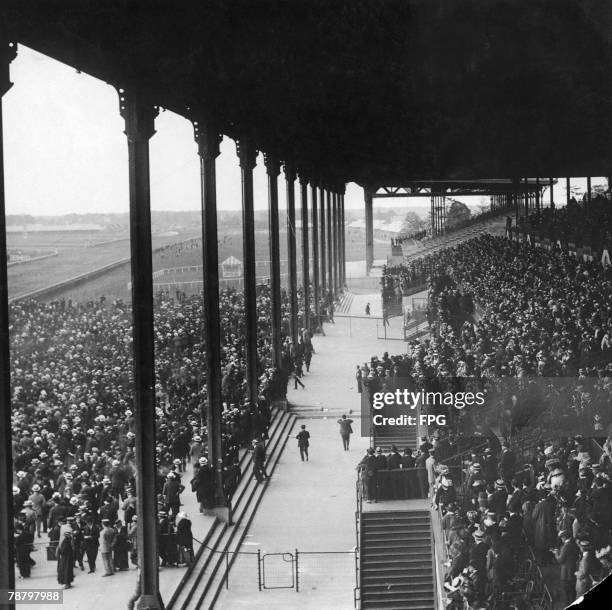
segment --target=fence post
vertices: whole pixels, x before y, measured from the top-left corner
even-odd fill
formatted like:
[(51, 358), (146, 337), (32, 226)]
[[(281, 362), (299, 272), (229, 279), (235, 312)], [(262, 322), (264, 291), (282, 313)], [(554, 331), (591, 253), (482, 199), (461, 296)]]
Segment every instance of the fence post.
[(257, 551), (258, 572), (258, 590), (260, 591), (262, 590), (261, 571), (261, 551), (259, 548)]
[(230, 589), (229, 588), (229, 562), (228, 553), (229, 552), (225, 551), (226, 567), (225, 582), (226, 586), (226, 590)]
[(299, 592), (299, 553), (298, 549), (295, 549), (295, 583), (296, 593)]

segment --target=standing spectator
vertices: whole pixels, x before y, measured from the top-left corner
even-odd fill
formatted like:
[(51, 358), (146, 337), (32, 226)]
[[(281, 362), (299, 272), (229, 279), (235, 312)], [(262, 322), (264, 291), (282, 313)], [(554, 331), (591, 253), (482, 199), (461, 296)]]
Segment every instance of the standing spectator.
[(300, 453), (301, 461), (309, 461), (309, 443), (310, 433), (306, 429), (306, 425), (302, 424), (300, 432), (295, 436), (298, 441), (298, 445)]
[(30, 554), (33, 548), (34, 536), (29, 530), (22, 527), (16, 527), (15, 530), (16, 561), (21, 579), (22, 578), (29, 578), (31, 575), (32, 560)]
[(112, 562), (112, 553), (116, 535), (116, 531), (111, 527), (109, 518), (104, 518), (102, 521), (102, 530), (100, 534), (100, 551), (105, 571), (102, 575), (103, 577), (115, 575)]
[(193, 544), (192, 523), (188, 515), (184, 512), (180, 512), (177, 516), (176, 532), (179, 555), (178, 564), (192, 565), (194, 559)]
[(100, 531), (98, 527), (94, 522), (94, 520), (90, 515), (86, 519), (86, 523), (82, 531), (84, 552), (85, 551), (89, 568), (89, 573), (94, 573), (96, 569), (96, 560), (98, 555)]
[(132, 518), (128, 528), (128, 540), (130, 551), (130, 560), (133, 566), (138, 566), (138, 547), (137, 526), (137, 522), (138, 518), (136, 514)]
[(114, 527), (116, 534), (113, 546), (113, 566), (116, 571), (123, 571), (129, 569), (128, 556), (129, 549), (127, 528), (121, 520), (117, 520)]
[(601, 564), (595, 555), (593, 545), (590, 540), (584, 539), (579, 542), (580, 551), (582, 555), (579, 561), (578, 568), (576, 575), (576, 597), (580, 597), (589, 591), (592, 587), (595, 581), (599, 580), (601, 573)]
[(196, 498), (200, 505), (200, 513), (211, 507), (214, 500), (213, 496), (214, 484), (214, 473), (206, 457), (200, 457), (198, 461), (199, 468), (191, 482), (192, 491), (196, 492)]
[[(352, 427), (353, 420), (346, 417), (346, 414), (343, 414), (341, 418), (337, 422), (340, 427), (340, 433), (342, 440), (344, 450), (347, 451), (349, 450), (350, 440), (350, 436), (353, 432)], [(358, 379), (358, 385), (360, 382)]]
[(259, 484), (269, 477), (266, 471), (265, 467), (266, 453), (264, 445), (261, 441), (254, 440), (252, 441), (253, 447), (253, 454), (252, 458), (253, 462), (253, 474)]
[(41, 531), (43, 523), (43, 512), (46, 500), (41, 491), (40, 485), (36, 484), (32, 486), (32, 493), (28, 499), (28, 501), (32, 503), (32, 507), (35, 514), (35, 524), (37, 537), (41, 538)]
[(166, 508), (174, 521), (180, 510), (180, 494), (184, 491), (184, 487), (177, 478), (177, 475), (173, 472), (169, 472), (165, 483), (162, 492), (164, 496)]
[(429, 495), (432, 495), (437, 475), (436, 469), (438, 465), (436, 458), (436, 454), (433, 449), (429, 451), (429, 454), (425, 461), (425, 466), (427, 475)]
[(58, 584), (62, 584), (64, 589), (68, 589), (71, 588), (74, 577), (74, 567), (75, 557), (72, 542), (72, 536), (70, 531), (65, 531), (63, 535), (62, 539), (57, 549), (57, 576)]
[(564, 596), (564, 604), (569, 605), (573, 602), (576, 591), (576, 568), (580, 554), (580, 550), (571, 535), (570, 531), (564, 530), (559, 533), (562, 542), (561, 547), (552, 551), (556, 561), (561, 567), (560, 578)]

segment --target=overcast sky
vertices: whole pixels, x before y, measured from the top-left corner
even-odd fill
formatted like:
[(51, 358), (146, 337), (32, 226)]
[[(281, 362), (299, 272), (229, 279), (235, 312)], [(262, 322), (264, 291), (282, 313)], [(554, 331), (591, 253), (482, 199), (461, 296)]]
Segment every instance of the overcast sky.
[[(117, 93), (111, 86), (20, 45), (17, 58), (11, 65), (11, 76), (14, 86), (3, 99), (6, 195), (6, 214), (62, 214), (74, 212), (126, 212), (128, 208), (128, 180), (127, 149), (123, 120), (119, 114)], [(199, 165), (191, 124), (185, 119), (166, 110), (156, 120), (156, 134), (151, 140), (151, 203), (154, 210), (196, 210), (200, 205)], [(217, 194), (219, 209), (241, 209), (240, 174), (234, 141), (224, 137), (217, 165)], [(262, 155), (254, 172), (256, 210), (267, 207), (267, 187)], [(347, 186), (346, 207), (363, 209), (363, 191), (353, 183)], [(555, 200), (565, 201), (564, 183), (555, 188)], [(385, 199), (381, 205), (408, 205), (406, 200)], [(280, 206), (285, 206), (284, 183), (279, 183)], [(421, 206), (429, 202), (422, 199), (411, 203)]]

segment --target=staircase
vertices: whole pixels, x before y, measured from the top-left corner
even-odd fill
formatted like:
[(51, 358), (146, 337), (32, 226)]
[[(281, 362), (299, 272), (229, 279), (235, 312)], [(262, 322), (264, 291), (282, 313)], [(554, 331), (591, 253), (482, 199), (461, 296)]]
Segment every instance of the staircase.
[(376, 609), (403, 610), (433, 610), (435, 606), (435, 584), (433, 560), (433, 542), (430, 513), (424, 510), (409, 511), (363, 512), (361, 516), (360, 581), (361, 608), (365, 610)]
[[(385, 453), (389, 453), (393, 444), (401, 451), (407, 447), (416, 449), (418, 444), (418, 425), (396, 425), (374, 426), (372, 423), (373, 433), (373, 446), (381, 448)], [(385, 405), (382, 409), (373, 411), (373, 415), (379, 413), (384, 417), (398, 417), (404, 415), (412, 416), (416, 418), (418, 423), (419, 409), (411, 409), (405, 405)]]
[[(251, 522), (268, 483), (258, 484), (252, 475), (252, 455), (249, 451), (243, 457), (241, 464), (242, 477), (232, 499), (232, 515), (233, 525), (229, 526), (217, 520), (211, 529), (199, 549), (194, 562), (179, 584), (174, 594), (166, 606), (167, 610), (209, 609), (213, 608), (224, 582), (226, 571), (230, 569)], [(296, 420), (296, 415), (277, 410), (269, 432), (269, 440), (266, 446), (266, 471), (271, 477)]]
[(351, 292), (345, 291), (341, 296), (339, 300), (335, 309), (335, 313), (340, 314), (349, 314), (354, 297), (354, 294)]

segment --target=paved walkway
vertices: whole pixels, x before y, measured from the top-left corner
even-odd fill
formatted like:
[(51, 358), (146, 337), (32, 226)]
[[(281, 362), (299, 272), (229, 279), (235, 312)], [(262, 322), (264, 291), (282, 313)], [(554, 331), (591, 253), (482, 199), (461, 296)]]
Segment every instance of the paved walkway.
[[(316, 351), (310, 373), (303, 378), (306, 389), (290, 390), (288, 397), (294, 411), (303, 416), (297, 424), (305, 424), (311, 435), (310, 461), (301, 462), (295, 439), (290, 440), (279, 462), (241, 550), (230, 572), (228, 590), (222, 593), (216, 607), (222, 609), (271, 609), (340, 610), (353, 608), (353, 589), (355, 585), (355, 497), (356, 465), (368, 447), (369, 439), (360, 437), (360, 397), (356, 390), (355, 366), (383, 352), (398, 353), (405, 349), (403, 342), (377, 340), (374, 320), (354, 320), (349, 334), (349, 318), (337, 318), (335, 325), (325, 324), (326, 336), (313, 339)], [(344, 452), (336, 421), (343, 412), (348, 415), (352, 408), (355, 421), (350, 451)], [(257, 550), (264, 557), (261, 579), (266, 588), (258, 591)], [(298, 593), (294, 584), (296, 548), (298, 565)]]

